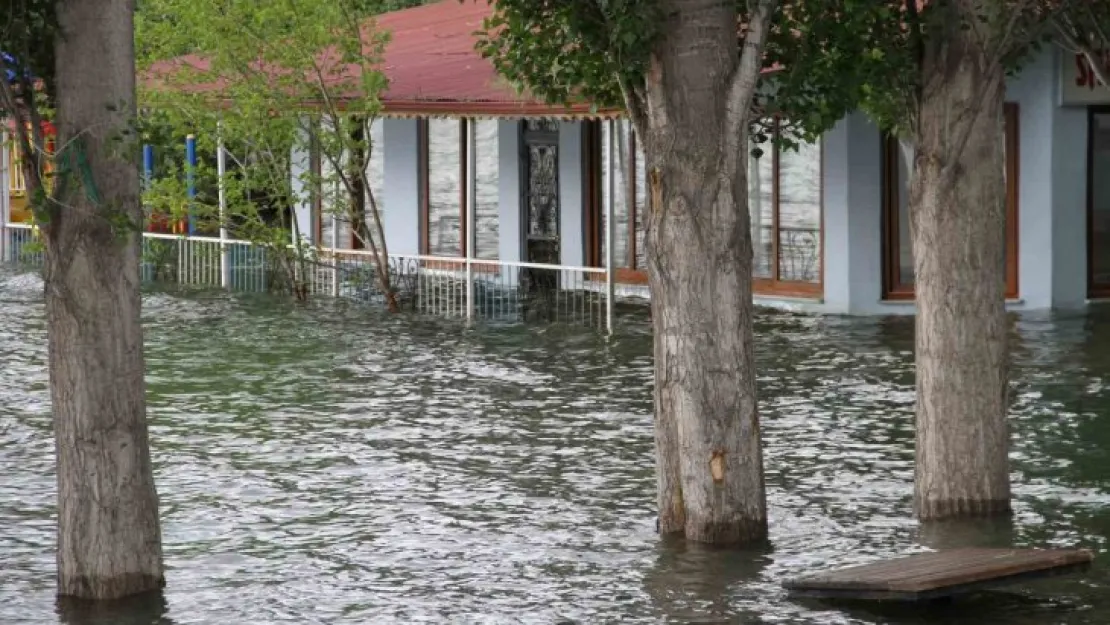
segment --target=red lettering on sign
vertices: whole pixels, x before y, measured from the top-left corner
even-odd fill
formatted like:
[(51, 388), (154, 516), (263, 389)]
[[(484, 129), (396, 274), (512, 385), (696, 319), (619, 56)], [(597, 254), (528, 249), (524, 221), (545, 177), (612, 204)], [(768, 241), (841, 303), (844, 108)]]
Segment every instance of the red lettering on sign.
[[(1093, 67), (1084, 54), (1076, 54), (1075, 59), (1077, 71), (1076, 84), (1079, 87), (1086, 87), (1093, 91), (1100, 83), (1096, 75)], [(1100, 61), (1103, 67), (1108, 72), (1110, 72), (1110, 50), (1105, 50), (1095, 54)]]

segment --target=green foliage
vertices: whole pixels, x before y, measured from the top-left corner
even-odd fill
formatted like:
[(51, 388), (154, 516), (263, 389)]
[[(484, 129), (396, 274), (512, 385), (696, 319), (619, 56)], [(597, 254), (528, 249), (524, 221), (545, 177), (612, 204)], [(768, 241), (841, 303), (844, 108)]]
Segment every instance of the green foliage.
[[(189, 0), (144, 0), (142, 10), (147, 16), (140, 31), (141, 71), (168, 84), (153, 82), (142, 90), (142, 105), (149, 111), (143, 129), (146, 140), (159, 147), (157, 179), (145, 195), (153, 209), (179, 217), (191, 211), (204, 229), (230, 228), (232, 236), (268, 246), (275, 255), (287, 252), (294, 223), (287, 210), (291, 205), (319, 199), (348, 222), (375, 222), (378, 236), (362, 227), (365, 246), (385, 259), (386, 250), (376, 210), (371, 216), (355, 198), (368, 193), (365, 168), (348, 167), (353, 154), (365, 159), (373, 148), (365, 130), (380, 111), (379, 95), (387, 84), (378, 66), (388, 37), (368, 20), (374, 13), (397, 6), (397, 0), (227, 0), (199, 3)], [(199, 195), (194, 201), (186, 197), (182, 141), (187, 133), (196, 135), (198, 156), (217, 153), (217, 136), (221, 137), (229, 155), (224, 187), (228, 210), (220, 214), (214, 156), (199, 165), (194, 173)], [(292, 151), (304, 154), (315, 151), (325, 165), (319, 176), (302, 165), (303, 175), (293, 180)], [(204, 63), (164, 63), (187, 48)], [(311, 253), (297, 246), (303, 260)]]
[(562, 103), (586, 101), (600, 107), (617, 107), (625, 103), (620, 84), (637, 85), (644, 82), (650, 46), (659, 26), (660, 18), (655, 0), (568, 0), (561, 2), (538, 2), (534, 0), (497, 0), (495, 12), (485, 23), (483, 32), (479, 33), (479, 51), (492, 62), (498, 71), (517, 87), (549, 102)]
[[(569, 0), (557, 3), (528, 0), (498, 0), (493, 16), (485, 22), (478, 49), (514, 84), (549, 102), (564, 103), (583, 99), (602, 107), (626, 106), (630, 92), (643, 91), (651, 51), (663, 18), (656, 0)], [(775, 138), (786, 145), (823, 133), (860, 99), (860, 81), (843, 81), (843, 74), (859, 65), (860, 56), (874, 51), (857, 40), (860, 34), (870, 32), (882, 19), (874, 7), (882, 3), (841, 1), (856, 7), (846, 21), (828, 20), (829, 2), (822, 0), (798, 0), (778, 10), (775, 25), (766, 45), (766, 67), (786, 66), (766, 82), (755, 104), (753, 137), (759, 142), (773, 138), (765, 121), (776, 115), (788, 121)], [(746, 23), (748, 2), (737, 1), (737, 25)], [(833, 40), (838, 48), (822, 54), (820, 42)], [(786, 21), (784, 14), (793, 11), (794, 18)], [(744, 39), (737, 37), (738, 50)], [(883, 63), (897, 62), (893, 57)]]
[[(788, 148), (800, 139), (813, 140), (852, 110), (863, 109), (884, 127), (902, 131), (911, 123), (922, 85), (921, 66), (923, 55), (943, 44), (938, 35), (942, 19), (951, 13), (952, 2), (935, 0), (919, 12), (904, 0), (781, 0), (765, 48), (765, 75), (752, 112), (755, 141), (771, 139), (766, 120), (775, 115), (783, 120), (783, 133), (775, 138)], [(586, 100), (605, 107), (627, 105), (624, 90), (643, 88), (645, 72), (662, 19), (657, 0), (565, 0), (559, 3), (530, 0), (498, 0), (493, 16), (485, 23), (478, 48), (510, 82), (551, 103)], [(1048, 22), (1057, 15), (1079, 10), (1087, 5), (1069, 0), (1018, 3), (1013, 0), (981, 0), (975, 22), (960, 25), (988, 37), (1005, 69), (1012, 72), (1046, 39)], [(737, 0), (738, 32), (747, 19), (748, 1)]]
[[(53, 43), (58, 33), (58, 26), (54, 0), (9, 0), (6, 5), (4, 29), (0, 29), (0, 49), (12, 58), (0, 60), (0, 84), (0, 116), (15, 121), (16, 134), (11, 140), (17, 142), (23, 155), (22, 165), (31, 207), (35, 215), (44, 221), (48, 218), (45, 184), (46, 170), (46, 141), (42, 129), (42, 121), (53, 118), (50, 103), (54, 100), (55, 80), (55, 51)], [(11, 81), (5, 79), (9, 71), (14, 76)]]
[(27, 73), (42, 80), (43, 84), (43, 93), (49, 97), (54, 94), (54, 85), (55, 51), (52, 45), (58, 30), (55, 8), (55, 0), (9, 0), (5, 3), (4, 26), (0, 31), (0, 50), (12, 55), (26, 72), (19, 72), (20, 68), (6, 67), (18, 72), (20, 87), (29, 88), (31, 83)]

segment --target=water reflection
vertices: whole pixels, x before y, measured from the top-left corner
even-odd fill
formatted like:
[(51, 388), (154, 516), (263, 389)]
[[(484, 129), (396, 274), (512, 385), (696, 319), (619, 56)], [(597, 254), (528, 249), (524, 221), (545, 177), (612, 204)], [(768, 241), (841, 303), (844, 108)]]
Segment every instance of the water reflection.
[(676, 539), (668, 539), (644, 575), (644, 587), (654, 606), (656, 617), (684, 623), (763, 623), (759, 616), (760, 606), (744, 600), (743, 587), (759, 581), (765, 566), (771, 559), (771, 548), (739, 551), (716, 549)]
[[(1014, 517), (1000, 526), (918, 526), (912, 518), (913, 426), (912, 319), (857, 319), (760, 313), (756, 330), (772, 550), (738, 554), (658, 541), (655, 533), (650, 334), (623, 315), (624, 332), (613, 341), (565, 328), (508, 328), (468, 331), (453, 323), (392, 317), (344, 303), (320, 302), (299, 306), (266, 299), (150, 292), (145, 298), (152, 446), (163, 510), (169, 607), (123, 609), (105, 622), (243, 623), (597, 622), (906, 623), (1104, 623), (1110, 621), (1106, 538), (1110, 529), (1110, 463), (1103, 461), (1110, 446), (1110, 313), (1016, 316), (1013, 328)], [(0, 274), (0, 467), (0, 623), (80, 622), (81, 611), (56, 611), (54, 596), (54, 481), (40, 280), (30, 275)], [(959, 544), (1086, 547), (1097, 551), (1096, 567), (1086, 576), (1054, 578), (919, 611), (799, 602), (783, 594), (781, 581), (811, 571)]]
[(167, 616), (168, 606), (164, 595), (160, 590), (116, 601), (102, 602), (92, 602), (69, 598), (58, 598), (55, 606), (61, 625), (175, 625), (174, 621)]
[(1015, 524), (1012, 516), (994, 519), (981, 519), (934, 521), (919, 525), (917, 536), (918, 543), (933, 550), (966, 548), (967, 547), (992, 547), (1005, 548), (1016, 544)]

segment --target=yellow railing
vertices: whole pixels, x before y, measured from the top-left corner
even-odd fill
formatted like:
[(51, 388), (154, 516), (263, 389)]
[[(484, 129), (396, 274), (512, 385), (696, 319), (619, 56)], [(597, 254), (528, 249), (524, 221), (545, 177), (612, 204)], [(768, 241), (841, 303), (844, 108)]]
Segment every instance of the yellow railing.
[[(9, 135), (6, 148), (9, 166), (8, 179), (10, 206), (10, 222), (15, 223), (29, 223), (31, 219), (31, 214), (28, 203), (26, 181), (23, 166), (23, 151), (18, 140)], [(48, 136), (46, 148), (48, 158), (44, 159), (43, 168), (43, 183), (47, 192), (49, 192), (52, 180), (48, 174), (53, 170), (52, 161), (49, 157), (52, 150), (52, 139)]]
[(9, 167), (9, 191), (12, 196), (23, 196), (26, 192), (26, 183), (22, 167), (22, 153), (17, 140), (10, 139), (7, 146)]

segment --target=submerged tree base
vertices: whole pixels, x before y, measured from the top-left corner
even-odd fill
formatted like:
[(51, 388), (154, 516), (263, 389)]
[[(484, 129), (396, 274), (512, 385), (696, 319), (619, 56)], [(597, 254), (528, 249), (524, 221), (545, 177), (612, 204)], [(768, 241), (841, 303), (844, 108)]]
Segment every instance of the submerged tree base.
[(135, 573), (109, 577), (100, 577), (77, 575), (71, 576), (59, 575), (58, 585), (58, 592), (59, 596), (87, 599), (107, 600), (120, 599), (159, 590), (165, 587), (165, 577)]
[(766, 541), (768, 537), (768, 529), (766, 521), (761, 519), (740, 519), (729, 522), (698, 522), (694, 520), (688, 520), (686, 524), (685, 536), (688, 540), (720, 546), (741, 546), (756, 545)]
[(928, 521), (969, 518), (1005, 517), (1013, 514), (1010, 499), (993, 499), (987, 500), (963, 498), (951, 499), (933, 499), (921, 498), (915, 504), (915, 512), (920, 521)]

